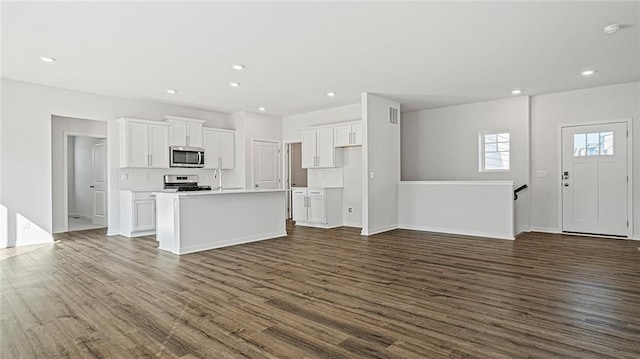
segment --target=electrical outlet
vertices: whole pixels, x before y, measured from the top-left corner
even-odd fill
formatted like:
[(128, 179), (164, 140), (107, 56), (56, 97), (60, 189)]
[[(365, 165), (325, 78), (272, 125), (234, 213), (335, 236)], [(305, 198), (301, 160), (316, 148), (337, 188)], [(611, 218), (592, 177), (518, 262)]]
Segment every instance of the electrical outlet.
[(30, 226), (31, 222), (29, 221), (25, 221), (23, 224), (23, 229), (30, 229)]
[(349, 212), (347, 213), (351, 213), (349, 214), (353, 213), (353, 207), (348, 207), (347, 211)]

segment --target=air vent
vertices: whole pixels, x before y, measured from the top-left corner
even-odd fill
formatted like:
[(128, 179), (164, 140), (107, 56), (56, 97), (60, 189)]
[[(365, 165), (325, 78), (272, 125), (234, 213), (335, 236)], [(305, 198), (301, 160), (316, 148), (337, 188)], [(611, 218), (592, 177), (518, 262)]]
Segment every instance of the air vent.
[(390, 106), (389, 109), (389, 123), (394, 125), (398, 125), (399, 123), (400, 112), (399, 108), (394, 107)]

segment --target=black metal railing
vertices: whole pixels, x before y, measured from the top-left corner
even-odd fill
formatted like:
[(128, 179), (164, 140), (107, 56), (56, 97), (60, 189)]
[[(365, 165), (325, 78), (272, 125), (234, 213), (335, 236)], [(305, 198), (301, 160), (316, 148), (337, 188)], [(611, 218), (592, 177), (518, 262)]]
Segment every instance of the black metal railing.
[(521, 191), (528, 188), (529, 187), (525, 184), (521, 186), (514, 190), (514, 200), (516, 200), (518, 199), (518, 195), (517, 194)]

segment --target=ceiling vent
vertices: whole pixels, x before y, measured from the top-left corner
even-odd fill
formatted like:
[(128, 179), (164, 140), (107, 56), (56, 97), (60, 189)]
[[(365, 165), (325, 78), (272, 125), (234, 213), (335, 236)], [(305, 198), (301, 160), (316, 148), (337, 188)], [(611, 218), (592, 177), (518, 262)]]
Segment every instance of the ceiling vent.
[(400, 114), (400, 110), (399, 108), (390, 106), (389, 109), (388, 113), (389, 119), (389, 123), (393, 125), (398, 125), (399, 123)]

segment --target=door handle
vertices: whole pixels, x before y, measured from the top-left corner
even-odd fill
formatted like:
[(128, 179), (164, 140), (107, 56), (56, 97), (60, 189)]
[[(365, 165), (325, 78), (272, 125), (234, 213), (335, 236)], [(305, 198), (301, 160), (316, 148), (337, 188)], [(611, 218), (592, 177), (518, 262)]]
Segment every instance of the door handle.
[(255, 184), (254, 187), (257, 188), (259, 187), (259, 184)]
[(90, 185), (89, 188), (95, 188), (95, 186), (94, 185)]
[(564, 185), (563, 183), (564, 187), (569, 187), (569, 183), (564, 183)]

